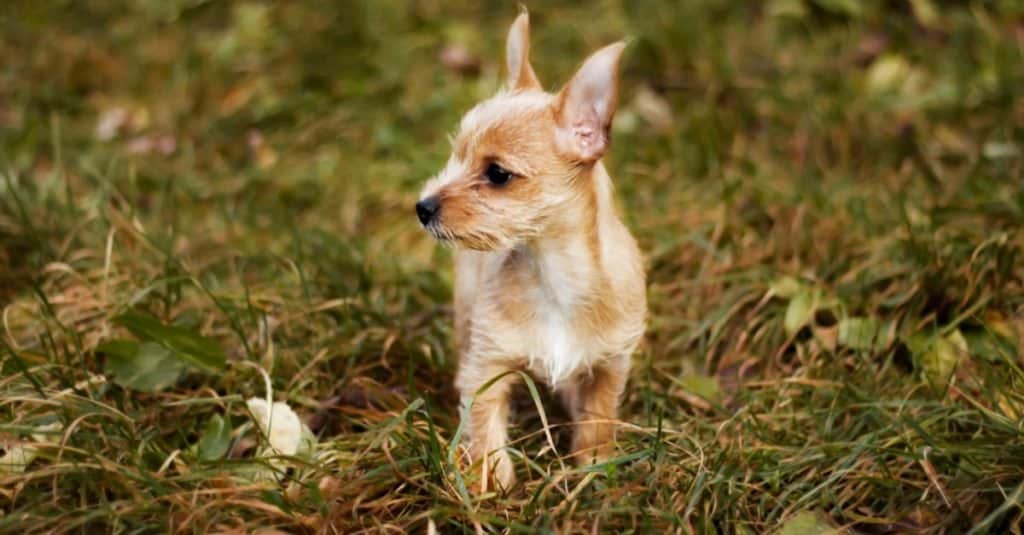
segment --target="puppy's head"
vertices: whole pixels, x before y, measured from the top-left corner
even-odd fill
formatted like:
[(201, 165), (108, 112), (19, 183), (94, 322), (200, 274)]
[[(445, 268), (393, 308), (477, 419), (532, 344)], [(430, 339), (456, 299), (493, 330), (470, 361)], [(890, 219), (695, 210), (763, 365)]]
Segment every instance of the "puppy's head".
[(512, 23), (507, 42), (508, 85), (506, 89), (470, 110), (463, 118), (453, 141), (453, 151), (445, 167), (425, 185), (415, 211), (420, 221), (436, 239), (456, 246), (479, 250), (505, 249), (542, 235), (549, 220), (586, 195), (590, 169), (606, 151), (618, 93), (617, 70), (624, 44), (620, 42), (603, 48), (589, 57), (560, 92), (553, 94), (543, 91), (529, 62), (529, 16), (524, 12)]

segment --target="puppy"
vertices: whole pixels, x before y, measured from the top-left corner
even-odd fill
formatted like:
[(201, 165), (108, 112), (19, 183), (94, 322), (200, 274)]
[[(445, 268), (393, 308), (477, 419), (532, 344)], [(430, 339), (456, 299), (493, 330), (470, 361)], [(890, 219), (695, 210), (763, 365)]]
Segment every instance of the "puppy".
[(472, 460), (482, 462), (481, 490), (486, 491), (489, 478), (506, 490), (515, 482), (515, 471), (506, 448), (510, 389), (524, 371), (550, 385), (562, 398), (574, 420), (573, 453), (581, 463), (605, 459), (614, 449), (614, 421), (629, 373), (631, 357), (644, 332), (646, 313), (645, 277), (638, 245), (616, 213), (610, 177), (600, 160), (609, 148), (611, 126), (618, 98), (618, 66), (625, 44), (621, 42), (604, 47), (586, 59), (570, 81), (555, 95), (543, 90), (529, 62), (529, 20), (525, 11), (514, 22), (507, 37), (507, 87), (492, 98), (478, 104), (463, 117), (453, 141), (453, 151), (445, 167), (425, 185), (415, 211), (424, 228), (440, 242), (454, 246), (456, 343), (460, 361), (455, 384), (461, 393)]

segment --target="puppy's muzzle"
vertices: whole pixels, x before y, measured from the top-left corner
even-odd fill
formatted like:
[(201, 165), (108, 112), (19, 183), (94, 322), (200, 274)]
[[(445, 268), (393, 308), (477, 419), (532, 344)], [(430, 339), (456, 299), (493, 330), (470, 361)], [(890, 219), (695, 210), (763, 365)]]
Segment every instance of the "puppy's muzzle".
[(420, 222), (425, 226), (435, 220), (440, 212), (441, 207), (439, 198), (435, 195), (421, 200), (416, 205), (416, 212)]

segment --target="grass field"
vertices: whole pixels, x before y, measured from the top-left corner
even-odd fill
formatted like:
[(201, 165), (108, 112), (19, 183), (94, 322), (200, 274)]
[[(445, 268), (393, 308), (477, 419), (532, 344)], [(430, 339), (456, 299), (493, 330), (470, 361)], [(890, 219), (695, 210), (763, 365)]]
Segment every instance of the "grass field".
[[(501, 85), (505, 33), (518, 8), (511, 3), (144, 0), (133, 2), (8, 0), (0, 11), (0, 376), (0, 533), (241, 532), (264, 528), (295, 532), (573, 532), (824, 533), (835, 528), (857, 532), (1022, 533), (1024, 496), (1024, 3), (1019, 1), (847, 0), (547, 2), (531, 6), (533, 64), (546, 88), (558, 88), (590, 50), (629, 35), (610, 168), (624, 216), (646, 253), (651, 318), (623, 406), (616, 459), (586, 470), (562, 462), (571, 430), (553, 397), (524, 390), (512, 433), (519, 484), (506, 495), (468, 493), (476, 473), (461, 461), (452, 341), (450, 255), (418, 227), (412, 208), (421, 185), (448, 158), (448, 135), (463, 112)], [(247, 406), (253, 396), (287, 402), (316, 437), (293, 455), (274, 456)], [(550, 427), (550, 440), (535, 407), (539, 395)]]

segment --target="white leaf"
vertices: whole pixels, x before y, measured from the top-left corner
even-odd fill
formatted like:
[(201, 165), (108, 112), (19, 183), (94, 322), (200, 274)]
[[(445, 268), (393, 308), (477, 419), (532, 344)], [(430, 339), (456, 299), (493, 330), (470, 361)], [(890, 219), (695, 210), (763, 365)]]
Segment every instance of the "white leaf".
[[(25, 471), (28, 466), (38, 455), (38, 447), (29, 443), (24, 443), (20, 444), (11, 444), (7, 445), (5, 454), (0, 457), (0, 473), (20, 473)], [(56, 442), (56, 438), (48, 432), (60, 430), (61, 426), (59, 422), (54, 423), (39, 427), (35, 433), (32, 433), (32, 440), (37, 443), (52, 443)]]
[(33, 446), (22, 444), (13, 444), (7, 446), (5, 455), (0, 456), (0, 473), (9, 473), (11, 474), (24, 472), (27, 466), (35, 459), (38, 454), (37, 449)]
[(253, 398), (247, 401), (248, 408), (252, 414), (259, 429), (268, 439), (271, 447), (277, 454), (294, 455), (298, 452), (303, 439), (303, 424), (296, 413), (285, 402), (274, 402), (269, 408), (265, 399)]

